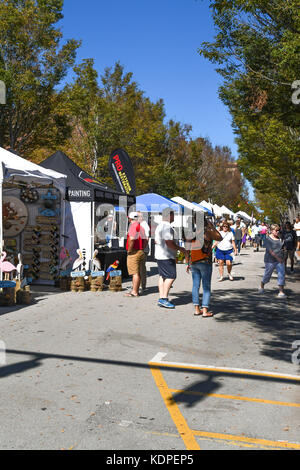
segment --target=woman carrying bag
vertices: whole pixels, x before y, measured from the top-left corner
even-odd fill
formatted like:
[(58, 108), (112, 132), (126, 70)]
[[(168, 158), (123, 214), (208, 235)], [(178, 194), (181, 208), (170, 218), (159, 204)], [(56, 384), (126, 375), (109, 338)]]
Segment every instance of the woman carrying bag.
[[(212, 313), (208, 311), (209, 307), (211, 292), (212, 260), (212, 248), (213, 240), (221, 240), (222, 238), (220, 234), (211, 222), (205, 220), (204, 227), (204, 234), (202, 233), (204, 240), (201, 240), (201, 229), (196, 230), (196, 238), (191, 241), (190, 250), (186, 253), (187, 271), (188, 273), (192, 271), (193, 284), (192, 295), (193, 304), (195, 308), (194, 315), (197, 316), (202, 316), (203, 318), (212, 317)], [(199, 293), (201, 282), (202, 281), (203, 290), (202, 303), (202, 308), (200, 309)]]

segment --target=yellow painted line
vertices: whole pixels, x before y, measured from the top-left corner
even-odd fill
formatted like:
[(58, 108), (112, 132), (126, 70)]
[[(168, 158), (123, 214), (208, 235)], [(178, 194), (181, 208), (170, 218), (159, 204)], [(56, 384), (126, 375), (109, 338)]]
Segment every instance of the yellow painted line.
[(235, 400), (254, 402), (267, 404), (271, 404), (281, 406), (296, 407), (300, 407), (300, 404), (296, 403), (293, 403), (277, 401), (262, 399), (247, 397), (238, 396), (222, 394), (207, 393), (188, 391), (183, 390), (169, 389), (171, 393), (180, 393), (190, 395), (211, 397)]
[(256, 371), (247, 370), (239, 369), (221, 368), (217, 367), (185, 364), (178, 363), (160, 362), (152, 362), (148, 362), (150, 366), (170, 368), (195, 370), (208, 371), (228, 373), (232, 373), (242, 375), (257, 376), (261, 376), (273, 378), (280, 378), (298, 381), (300, 381), (300, 376), (297, 376), (285, 374), (279, 374), (270, 372)]
[(159, 370), (150, 366), (150, 368), (156, 384), (173, 421), (175, 424), (180, 435), (183, 440), (187, 450), (200, 450), (200, 448), (191, 429), (188, 426), (176, 403), (173, 398), (160, 370)]
[(300, 444), (294, 443), (284, 442), (278, 441), (274, 441), (263, 439), (250, 438), (242, 436), (238, 436), (234, 435), (217, 433), (206, 432), (202, 431), (192, 430), (194, 435), (204, 437), (215, 439), (226, 440), (246, 443), (259, 445), (279, 448), (300, 449)]

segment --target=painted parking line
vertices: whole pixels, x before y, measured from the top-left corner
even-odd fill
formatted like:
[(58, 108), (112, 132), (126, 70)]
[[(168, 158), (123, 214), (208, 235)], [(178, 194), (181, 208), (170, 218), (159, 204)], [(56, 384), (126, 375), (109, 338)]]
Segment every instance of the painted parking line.
[(162, 361), (167, 353), (158, 353), (149, 363), (152, 374), (156, 384), (160, 392), (166, 407), (188, 451), (189, 450), (200, 450), (200, 447), (196, 440), (195, 436), (212, 439), (244, 443), (276, 448), (296, 449), (300, 449), (300, 444), (283, 441), (275, 441), (264, 439), (249, 438), (244, 436), (208, 432), (199, 430), (193, 430), (189, 427), (176, 402), (172, 394), (179, 393), (207, 396), (226, 399), (248, 401), (252, 402), (282, 406), (300, 407), (300, 403), (292, 403), (231, 395), (202, 393), (200, 392), (191, 392), (169, 388), (161, 372), (160, 368), (181, 369), (187, 369), (203, 371), (212, 371), (226, 373), (232, 373), (252, 376), (277, 378), (295, 381), (300, 381), (300, 377), (295, 375), (275, 373), (264, 371), (258, 371), (242, 369), (222, 368), (211, 366)]
[(160, 352), (148, 363), (153, 366), (188, 369), (206, 371), (221, 372), (237, 374), (241, 374), (251, 376), (261, 376), (273, 378), (285, 379), (295, 381), (300, 381), (300, 375), (295, 375), (285, 374), (263, 371), (244, 369), (234, 368), (218, 367), (212, 366), (183, 363), (163, 361), (161, 360), (168, 354)]
[(245, 397), (237, 395), (230, 395), (210, 393), (206, 393), (189, 391), (172, 389), (168, 390), (173, 394), (184, 394), (194, 396), (202, 396), (227, 399), (232, 400), (245, 401), (259, 403), (276, 405), (280, 406), (295, 407), (299, 407), (300, 409), (300, 404), (298, 403), (293, 403), (262, 399), (247, 397)]

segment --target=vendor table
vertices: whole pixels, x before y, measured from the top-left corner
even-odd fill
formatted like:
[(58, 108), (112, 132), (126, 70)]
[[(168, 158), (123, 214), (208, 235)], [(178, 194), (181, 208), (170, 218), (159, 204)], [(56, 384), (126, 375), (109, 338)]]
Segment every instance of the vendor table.
[(101, 264), (101, 268), (104, 272), (112, 264), (117, 260), (119, 260), (119, 265), (118, 269), (122, 271), (122, 279), (130, 277), (127, 270), (127, 250), (118, 248), (117, 249), (109, 248), (111, 249), (100, 248), (97, 257)]

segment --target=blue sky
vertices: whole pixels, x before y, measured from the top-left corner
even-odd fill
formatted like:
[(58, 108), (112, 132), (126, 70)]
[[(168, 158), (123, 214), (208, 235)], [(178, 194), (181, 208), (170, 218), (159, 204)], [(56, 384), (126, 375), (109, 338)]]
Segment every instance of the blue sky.
[(192, 136), (208, 137), (213, 145), (228, 145), (236, 159), (237, 150), (231, 125), (231, 118), (226, 108), (218, 97), (218, 88), (223, 81), (215, 71), (215, 67), (199, 55), (197, 51), (203, 41), (211, 41), (214, 37), (214, 27), (208, 0), (84, 0), (64, 0), (64, 18), (60, 24), (64, 39), (73, 38), (82, 40), (82, 45), (78, 51), (77, 62), (85, 58), (94, 58), (97, 71), (101, 75), (106, 67), (112, 67), (118, 60), (124, 67), (126, 72), (131, 72), (140, 89), (153, 101), (163, 98), (167, 119), (173, 119), (193, 126)]

